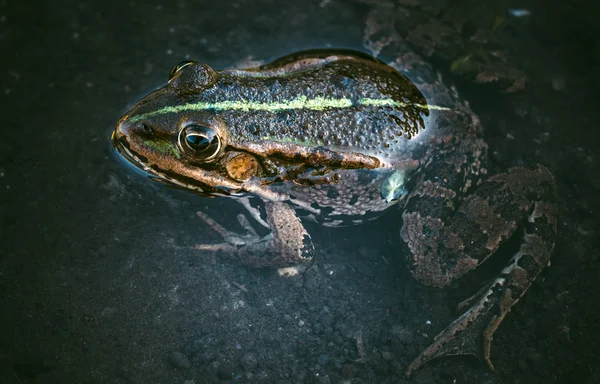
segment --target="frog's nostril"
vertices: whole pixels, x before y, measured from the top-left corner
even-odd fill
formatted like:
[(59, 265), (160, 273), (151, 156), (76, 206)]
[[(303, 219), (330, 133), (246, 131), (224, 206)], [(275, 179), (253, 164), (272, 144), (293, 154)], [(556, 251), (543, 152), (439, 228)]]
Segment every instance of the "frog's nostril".
[(153, 131), (152, 127), (145, 123), (142, 123), (141, 126), (144, 132), (150, 135), (154, 134), (154, 129)]

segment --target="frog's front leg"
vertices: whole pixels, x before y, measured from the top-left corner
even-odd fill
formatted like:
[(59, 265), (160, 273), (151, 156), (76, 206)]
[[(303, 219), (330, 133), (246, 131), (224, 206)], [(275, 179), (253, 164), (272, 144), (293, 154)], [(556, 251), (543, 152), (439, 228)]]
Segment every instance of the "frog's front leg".
[[(513, 168), (506, 173), (497, 175), (485, 181), (454, 210), (457, 195), (447, 185), (460, 182), (460, 177), (435, 177), (442, 174), (451, 175), (452, 169), (424, 172), (424, 178), (408, 200), (403, 216), (404, 223), (400, 234), (410, 249), (409, 262), (412, 274), (427, 285), (442, 287), (468, 272), (493, 254), (503, 240), (509, 238), (515, 230), (522, 228), (524, 232), (520, 249), (512, 257), (508, 264), (469, 309), (439, 334), (431, 345), (411, 363), (406, 372), (408, 376), (425, 363), (437, 357), (448, 355), (472, 354), (481, 358), (493, 369), (490, 357), (490, 351), (493, 334), (505, 316), (527, 290), (540, 271), (548, 264), (554, 245), (556, 230), (555, 184), (553, 176), (545, 167), (539, 165), (537, 169)], [(445, 221), (442, 216), (449, 213), (449, 219)]]
[(286, 267), (311, 262), (314, 252), (314, 247), (310, 237), (297, 216), (293, 207), (284, 202), (273, 202), (265, 201), (266, 221), (261, 220), (248, 204), (244, 204), (251, 214), (260, 223), (267, 226), (271, 230), (269, 234), (263, 237), (258, 236), (244, 215), (238, 215), (241, 224), (248, 233), (239, 235), (224, 228), (202, 212), (197, 212), (198, 216), (222, 236), (226, 243), (218, 244), (206, 244), (198, 245), (194, 248), (202, 250), (222, 251), (232, 254), (242, 263), (254, 268), (269, 267)]

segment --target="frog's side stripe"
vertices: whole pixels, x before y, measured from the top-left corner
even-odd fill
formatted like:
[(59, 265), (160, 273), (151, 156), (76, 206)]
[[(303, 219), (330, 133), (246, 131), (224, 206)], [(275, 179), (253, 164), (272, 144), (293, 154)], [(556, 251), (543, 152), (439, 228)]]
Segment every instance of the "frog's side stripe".
[(146, 140), (145, 143), (148, 147), (152, 148), (155, 151), (164, 155), (169, 155), (178, 159), (181, 157), (180, 153), (177, 147), (174, 147), (169, 141), (163, 140)]
[(129, 121), (134, 122), (159, 115), (190, 111), (213, 110), (222, 111), (220, 110), (260, 111), (276, 112), (284, 110), (300, 109), (304, 109), (320, 111), (330, 108), (348, 108), (356, 105), (371, 106), (405, 107), (412, 106), (424, 110), (432, 109), (439, 110), (449, 110), (450, 108), (440, 106), (421, 104), (400, 102), (392, 99), (379, 99), (363, 98), (358, 100), (355, 105), (350, 98), (342, 98), (338, 99), (318, 97), (313, 99), (308, 99), (305, 95), (292, 100), (277, 102), (270, 102), (264, 103), (245, 100), (239, 101), (203, 102), (190, 103), (178, 106), (168, 106), (158, 110), (132, 117)]

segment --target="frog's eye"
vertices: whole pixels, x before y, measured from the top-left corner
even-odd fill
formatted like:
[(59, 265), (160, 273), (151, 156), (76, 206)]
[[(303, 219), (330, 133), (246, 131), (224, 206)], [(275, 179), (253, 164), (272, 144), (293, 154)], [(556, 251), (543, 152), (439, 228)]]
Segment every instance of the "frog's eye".
[(180, 147), (197, 159), (204, 160), (210, 160), (218, 154), (221, 147), (221, 140), (214, 130), (206, 126), (195, 124), (189, 124), (179, 133), (179, 143)]
[(187, 60), (189, 61), (185, 61), (181, 62), (173, 67), (170, 72), (169, 79), (170, 80), (180, 71), (184, 68), (190, 65), (198, 63), (197, 62)]

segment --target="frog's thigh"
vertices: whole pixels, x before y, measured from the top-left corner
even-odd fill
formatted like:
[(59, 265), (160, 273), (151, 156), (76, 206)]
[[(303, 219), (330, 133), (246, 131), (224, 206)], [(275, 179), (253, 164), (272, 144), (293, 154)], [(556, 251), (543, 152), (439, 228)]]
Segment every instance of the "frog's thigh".
[[(498, 247), (502, 241), (510, 236), (525, 220), (529, 213), (529, 220), (527, 227), (535, 226), (536, 239), (524, 237), (524, 243), (532, 242), (539, 243), (540, 252), (535, 252), (530, 261), (540, 266), (545, 265), (550, 257), (555, 229), (554, 214), (550, 212), (554, 210), (555, 190), (553, 177), (545, 167), (540, 166), (536, 169), (514, 168), (505, 173), (497, 175), (487, 180), (462, 202), (454, 214), (446, 221), (442, 219), (451, 204), (451, 193), (438, 193), (436, 197), (426, 189), (432, 189), (425, 183), (420, 187), (421, 191), (415, 195), (417, 199), (426, 200), (428, 210), (406, 211), (403, 216), (404, 222), (401, 234), (409, 248), (409, 262), (412, 274), (426, 285), (441, 287), (460, 277), (488, 258)], [(525, 228), (529, 234), (534, 228)], [(426, 204), (421, 202), (421, 208)]]
[(269, 236), (260, 242), (244, 246), (240, 251), (242, 258), (242, 262), (253, 267), (285, 267), (310, 262), (314, 253), (314, 247), (310, 237), (297, 216), (293, 207), (284, 202), (265, 202), (265, 208), (267, 216), (266, 221), (271, 232)]

